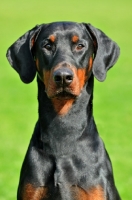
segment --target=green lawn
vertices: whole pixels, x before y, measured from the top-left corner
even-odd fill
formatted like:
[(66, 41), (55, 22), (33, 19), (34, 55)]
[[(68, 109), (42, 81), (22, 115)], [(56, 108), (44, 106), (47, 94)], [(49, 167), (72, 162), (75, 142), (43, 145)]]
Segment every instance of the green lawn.
[(121, 56), (114, 68), (109, 71), (106, 81), (102, 83), (95, 81), (94, 100), (94, 115), (100, 134), (104, 141), (112, 161), (115, 177), (116, 184), (123, 200), (132, 200), (132, 146), (131, 142), (132, 124), (132, 72), (132, 41), (131, 37), (132, 33), (132, 1), (130, 0), (122, 1), (124, 0), (101, 0), (91, 1), (85, 0), (81, 1), (77, 0), (69, 0), (65, 1), (61, 0), (50, 0), (46, 1), (42, 0), (35, 1), (35, 0), (24, 1), (16, 0), (3, 0), (0, 5), (0, 105), (0, 189), (0, 200), (12, 200), (16, 199), (16, 193), (21, 165), (37, 118), (37, 92), (36, 81), (28, 85), (23, 84), (20, 80), (18, 75), (9, 65), (5, 56), (7, 48), (18, 38), (28, 30), (38, 24), (56, 21), (67, 21), (88, 22), (104, 31), (108, 35), (119, 44), (121, 51)]

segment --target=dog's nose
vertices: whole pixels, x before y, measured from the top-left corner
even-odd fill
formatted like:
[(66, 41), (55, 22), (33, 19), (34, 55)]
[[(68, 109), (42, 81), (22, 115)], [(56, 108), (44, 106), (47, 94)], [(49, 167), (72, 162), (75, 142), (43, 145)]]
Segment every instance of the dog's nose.
[(66, 68), (61, 68), (57, 70), (56, 70), (53, 75), (55, 83), (58, 85), (56, 86), (66, 86), (70, 85), (73, 80), (73, 73), (70, 69)]

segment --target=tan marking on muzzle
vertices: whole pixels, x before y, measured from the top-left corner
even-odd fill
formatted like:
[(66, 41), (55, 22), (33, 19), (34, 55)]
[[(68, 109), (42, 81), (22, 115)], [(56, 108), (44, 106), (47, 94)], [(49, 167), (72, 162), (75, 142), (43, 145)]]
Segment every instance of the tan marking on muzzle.
[[(53, 75), (54, 72), (62, 67), (63, 68), (61, 65), (58, 65), (50, 71), (48, 70), (43, 70), (43, 79), (45, 87), (45, 91), (46, 91), (48, 97), (51, 98), (52, 103), (55, 111), (58, 115), (64, 115), (68, 113), (68, 112), (71, 108), (77, 96), (79, 96), (87, 80), (87, 73), (86, 73), (88, 69), (86, 68), (82, 68), (78, 69), (74, 66), (70, 66), (70, 64), (68, 68), (73, 72), (73, 79), (71, 83), (63, 89), (65, 93), (67, 91), (70, 95), (71, 93), (71, 97), (69, 96), (63, 98), (63, 96), (60, 97), (58, 92), (60, 88), (56, 84), (54, 80)], [(62, 87), (61, 85), (60, 87)]]
[(59, 115), (66, 115), (72, 106), (72, 105), (75, 100), (76, 99), (60, 99), (54, 98), (50, 101), (52, 101), (54, 108), (55, 112)]

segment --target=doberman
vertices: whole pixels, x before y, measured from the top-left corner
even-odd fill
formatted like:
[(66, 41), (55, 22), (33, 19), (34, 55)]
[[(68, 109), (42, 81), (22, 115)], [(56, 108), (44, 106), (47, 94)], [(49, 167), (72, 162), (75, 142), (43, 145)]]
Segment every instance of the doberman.
[(94, 27), (90, 24), (70, 22), (56, 22), (52, 23), (39, 25), (27, 32), (21, 37), (8, 49), (7, 56), (10, 64), (18, 73), (21, 79), (24, 83), (28, 83), (32, 82), (37, 72), (39, 115), (23, 164), (21, 171), (20, 180), (17, 195), (17, 200), (120, 200), (120, 198), (115, 185), (111, 162), (103, 143), (98, 133), (93, 116), (93, 95), (94, 77), (100, 81), (105, 81), (107, 70), (115, 64), (120, 52), (118, 45), (108, 37), (100, 30)]

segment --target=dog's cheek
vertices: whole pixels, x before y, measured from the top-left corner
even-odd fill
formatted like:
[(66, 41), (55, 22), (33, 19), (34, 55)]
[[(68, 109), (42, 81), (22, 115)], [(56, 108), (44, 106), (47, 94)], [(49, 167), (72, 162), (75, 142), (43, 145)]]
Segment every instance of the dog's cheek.
[(45, 87), (45, 92), (46, 92), (48, 97), (50, 98), (50, 97), (54, 96), (54, 94), (56, 90), (56, 86), (53, 79), (52, 72), (51, 70), (43, 70), (43, 80)]
[(48, 85), (50, 80), (51, 72), (47, 70), (43, 70), (43, 80), (46, 90), (48, 89)]
[(43, 70), (43, 80), (45, 87), (45, 91), (48, 92), (49, 88), (49, 84), (52, 84), (50, 83), (51, 81), (51, 74), (50, 70)]
[(38, 75), (41, 80), (42, 82), (43, 80), (43, 71), (42, 71), (40, 66), (39, 63), (39, 59), (37, 57), (35, 61), (36, 63), (36, 68)]
[(72, 69), (74, 76), (74, 77), (73, 81), (69, 87), (72, 92), (75, 96), (79, 96), (84, 86), (87, 79), (86, 71), (87, 69), (80, 68), (78, 69), (74, 68)]
[(80, 91), (81, 91), (85, 84), (87, 78), (86, 73), (86, 69), (78, 69), (77, 71), (77, 75), (79, 82), (80, 87)]
[(79, 85), (80, 93), (83, 88), (85, 84), (88, 80), (90, 76), (92, 69), (93, 62), (93, 58), (91, 56), (88, 62), (88, 66), (84, 68), (80, 68), (77, 70), (77, 74)]

